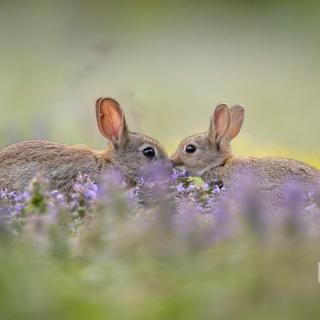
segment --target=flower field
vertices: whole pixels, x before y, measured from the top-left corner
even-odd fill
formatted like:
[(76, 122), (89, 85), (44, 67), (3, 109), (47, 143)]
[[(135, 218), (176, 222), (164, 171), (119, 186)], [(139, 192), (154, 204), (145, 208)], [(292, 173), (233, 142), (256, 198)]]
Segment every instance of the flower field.
[(133, 189), (127, 188), (119, 171), (110, 170), (98, 183), (91, 181), (90, 177), (80, 174), (70, 195), (63, 195), (48, 189), (49, 181), (42, 177), (37, 177), (23, 194), (17, 194), (8, 190), (1, 190), (0, 297), (1, 319), (182, 319), (228, 319), (236, 317), (242, 319), (301, 319), (302, 315), (312, 320), (319, 317), (317, 266), (320, 254), (318, 246), (320, 225), (320, 210), (318, 192), (306, 193), (297, 185), (290, 185), (284, 189), (284, 205), (274, 214), (263, 209), (255, 192), (244, 184), (236, 206), (228, 206), (228, 190), (195, 182), (185, 173), (157, 165), (141, 177), (139, 184)]

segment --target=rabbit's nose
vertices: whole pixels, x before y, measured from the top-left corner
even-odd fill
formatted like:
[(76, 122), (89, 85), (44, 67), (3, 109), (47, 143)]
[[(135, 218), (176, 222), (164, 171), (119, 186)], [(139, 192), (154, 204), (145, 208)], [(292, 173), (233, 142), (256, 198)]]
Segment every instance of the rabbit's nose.
[(171, 161), (174, 166), (183, 166), (184, 164), (180, 158), (178, 154), (174, 154), (171, 158)]

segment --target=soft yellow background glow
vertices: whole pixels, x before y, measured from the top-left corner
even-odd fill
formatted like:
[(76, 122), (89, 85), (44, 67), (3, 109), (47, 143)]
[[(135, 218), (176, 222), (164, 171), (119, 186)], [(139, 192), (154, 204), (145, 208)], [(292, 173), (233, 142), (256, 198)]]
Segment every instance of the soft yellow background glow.
[(180, 139), (190, 134), (207, 129), (210, 114), (216, 103), (243, 104), (247, 111), (245, 123), (242, 133), (233, 143), (235, 152), (240, 155), (279, 155), (293, 157), (319, 165), (320, 155), (319, 135), (320, 107), (319, 103), (320, 59), (319, 31), (320, 27), (320, 7), (317, 2), (279, 1), (260, 2), (256, 1), (124, 1), (30, 1), (26, 2), (10, 1), (0, 1), (0, 112), (0, 145), (23, 139), (46, 138), (64, 143), (85, 144), (102, 149), (105, 143), (95, 127), (94, 102), (97, 97), (107, 95), (116, 98), (124, 107), (130, 128), (136, 131), (141, 131), (162, 141), (172, 153)]

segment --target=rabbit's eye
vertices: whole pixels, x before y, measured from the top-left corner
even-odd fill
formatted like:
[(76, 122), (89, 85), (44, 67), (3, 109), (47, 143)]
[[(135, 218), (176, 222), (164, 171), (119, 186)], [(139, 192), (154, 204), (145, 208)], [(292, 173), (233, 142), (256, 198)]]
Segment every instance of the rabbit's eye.
[(196, 151), (196, 147), (192, 144), (188, 144), (190, 145), (187, 145), (185, 149), (186, 153), (192, 154), (193, 153)]
[(150, 158), (150, 159), (155, 157), (155, 152), (154, 148), (153, 148), (149, 146), (149, 147), (144, 148), (142, 151), (143, 155), (148, 158)]

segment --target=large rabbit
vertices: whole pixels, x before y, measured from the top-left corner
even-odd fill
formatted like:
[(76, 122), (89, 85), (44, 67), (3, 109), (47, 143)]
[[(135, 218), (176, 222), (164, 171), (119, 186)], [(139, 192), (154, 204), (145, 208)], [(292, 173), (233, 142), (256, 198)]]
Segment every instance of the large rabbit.
[(49, 178), (50, 182), (50, 189), (57, 189), (64, 193), (68, 193), (74, 184), (79, 173), (86, 174), (95, 179), (107, 168), (113, 166), (121, 170), (129, 184), (134, 184), (141, 173), (144, 166), (156, 160), (167, 160), (167, 155), (163, 148), (157, 141), (142, 134), (130, 132), (127, 127), (124, 114), (119, 104), (114, 100), (110, 98), (101, 98), (96, 101), (96, 114), (98, 126), (103, 136), (108, 139), (110, 143), (104, 151), (100, 152), (92, 150), (85, 146), (69, 146), (47, 141), (39, 140), (20, 142), (9, 146), (0, 150), (0, 189), (5, 188), (17, 191), (23, 191), (30, 182), (36, 175), (40, 174)]
[(222, 184), (228, 189), (234, 186), (233, 181), (246, 179), (249, 175), (258, 190), (263, 191), (263, 195), (271, 201), (277, 201), (281, 199), (283, 188), (287, 183), (298, 182), (310, 188), (320, 183), (320, 172), (315, 168), (308, 165), (291, 159), (271, 157), (263, 158), (256, 158), (252, 157), (244, 158), (238, 158), (233, 156), (230, 146), (230, 141), (238, 135), (242, 126), (244, 118), (244, 108), (241, 106), (235, 106), (229, 109), (226, 104), (219, 104), (214, 111), (210, 123), (209, 131), (204, 133), (194, 135), (187, 138), (181, 142), (172, 158), (173, 165), (184, 167), (193, 175), (202, 177), (206, 182)]

